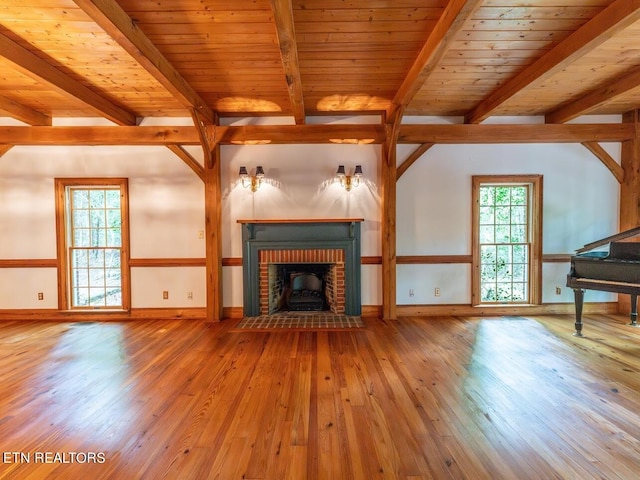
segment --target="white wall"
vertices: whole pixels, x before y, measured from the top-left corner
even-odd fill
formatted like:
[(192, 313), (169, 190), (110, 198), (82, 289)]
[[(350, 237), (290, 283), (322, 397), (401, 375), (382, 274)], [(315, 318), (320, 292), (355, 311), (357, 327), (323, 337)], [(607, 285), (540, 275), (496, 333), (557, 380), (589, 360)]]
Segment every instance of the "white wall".
[[(544, 254), (570, 253), (584, 244), (617, 232), (619, 186), (609, 171), (583, 146), (571, 144), (535, 144), (527, 145), (436, 145), (420, 158), (398, 182), (397, 255), (467, 255), (471, 253), (471, 176), (478, 174), (540, 174), (544, 176), (543, 209)], [(54, 177), (129, 177), (132, 258), (204, 258), (204, 241), (197, 236), (204, 227), (204, 196), (202, 182), (185, 164), (164, 147), (14, 147), (0, 159), (0, 259), (55, 259)], [(362, 256), (380, 256), (381, 221), (380, 180), (380, 145), (329, 145), (267, 145), (223, 146), (222, 151), (223, 219), (223, 257), (241, 257), (241, 231), (237, 219), (362, 217)], [(201, 307), (205, 305), (205, 276), (203, 267), (151, 268), (132, 268), (132, 307)], [(470, 304), (470, 266), (455, 265), (398, 265), (398, 304)], [(0, 308), (56, 308), (57, 290), (55, 268), (0, 269)], [(543, 267), (543, 302), (573, 301), (564, 285), (569, 264), (547, 264)], [(226, 308), (242, 306), (242, 267), (223, 268), (223, 303)], [(362, 266), (362, 304), (381, 305), (381, 268), (375, 264)], [(363, 166), (366, 182), (348, 193), (332, 180), (339, 163), (351, 170), (358, 164)], [(264, 166), (268, 180), (255, 194), (238, 184), (238, 169), (242, 165), (253, 171), (258, 164)], [(615, 297), (604, 292), (588, 292), (587, 301), (608, 301)], [(401, 163), (417, 146), (399, 145), (397, 163)], [(618, 143), (604, 146), (618, 162), (621, 155)], [(424, 121), (443, 123), (452, 119), (405, 119), (406, 124)], [(168, 119), (168, 124), (188, 124), (188, 119)], [(161, 290), (170, 290), (170, 300), (162, 300)], [(556, 284), (564, 288), (561, 296), (555, 294)], [(37, 301), (37, 292), (45, 292), (45, 300)], [(434, 287), (442, 289), (440, 298), (433, 295)], [(193, 155), (200, 156), (199, 148), (192, 148)], [(193, 300), (187, 300), (187, 292), (193, 292)]]
[[(132, 258), (156, 258), (171, 257), (201, 258), (205, 255), (204, 240), (198, 238), (198, 232), (204, 229), (204, 190), (201, 180), (180, 160), (165, 147), (15, 147), (0, 158), (0, 259), (56, 259), (54, 179), (58, 177), (129, 177), (130, 242)], [(132, 307), (204, 306), (204, 267), (163, 269), (132, 268)], [(55, 269), (47, 268), (19, 269), (0, 269), (0, 309), (35, 308), (57, 308), (57, 279)], [(162, 290), (170, 290), (170, 300), (162, 300)], [(44, 292), (44, 301), (37, 300), (37, 292)], [(193, 291), (193, 300), (187, 300), (186, 294)]]
[[(365, 256), (380, 255), (381, 226), (380, 219), (381, 206), (378, 188), (379, 145), (256, 145), (252, 146), (223, 146), (221, 152), (223, 160), (222, 183), (224, 187), (223, 198), (222, 226), (225, 232), (223, 236), (223, 257), (242, 257), (241, 227), (237, 219), (306, 219), (329, 218), (363, 218), (361, 252)], [(242, 267), (227, 267), (224, 273), (224, 306), (242, 306)], [(362, 302), (366, 305), (377, 305), (381, 304), (380, 283), (380, 268), (363, 267), (363, 279)], [(362, 165), (365, 181), (348, 193), (335, 180), (335, 173), (339, 164), (344, 164), (346, 171), (351, 173), (357, 164)], [(267, 179), (255, 194), (240, 184), (238, 174), (240, 166), (246, 166), (249, 171), (254, 173), (257, 165), (263, 165)]]
[[(399, 179), (397, 187), (397, 255), (471, 255), (471, 184), (473, 175), (502, 174), (543, 174), (543, 254), (571, 254), (582, 245), (618, 232), (619, 185), (613, 176), (595, 156), (580, 144), (490, 144), (486, 145), (436, 145), (429, 150)], [(471, 270), (467, 266), (453, 265), (399, 265), (398, 270), (398, 304), (471, 303)], [(544, 264), (543, 273), (543, 303), (573, 302), (572, 292), (565, 287), (569, 263)], [(402, 163), (418, 145), (398, 145), (398, 164)], [(589, 291), (587, 301), (610, 301), (616, 297), (607, 293)], [(606, 144), (605, 148), (619, 163), (620, 159), (620, 144)], [(435, 286), (440, 288), (441, 297), (434, 297)], [(555, 286), (562, 286), (562, 295), (556, 295)], [(419, 123), (415, 119), (407, 119), (406, 123)], [(414, 297), (409, 296), (409, 289), (414, 289)]]

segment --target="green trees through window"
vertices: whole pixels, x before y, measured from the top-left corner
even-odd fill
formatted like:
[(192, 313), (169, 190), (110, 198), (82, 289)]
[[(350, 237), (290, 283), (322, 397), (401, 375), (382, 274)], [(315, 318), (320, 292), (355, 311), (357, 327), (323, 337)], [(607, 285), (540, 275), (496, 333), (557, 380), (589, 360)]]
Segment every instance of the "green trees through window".
[(118, 187), (106, 188), (68, 187), (70, 226), (70, 243), (69, 241), (71, 307), (122, 307), (121, 245), (122, 247), (120, 190)]
[(541, 304), (542, 281), (542, 175), (480, 175), (472, 177), (472, 218), (473, 222), (472, 241), (472, 305)]
[(528, 275), (528, 268), (530, 253), (529, 226), (529, 185), (482, 185), (479, 190), (479, 226), (480, 270), (480, 302), (529, 302)]
[(58, 271), (60, 308), (83, 309), (109, 309), (130, 310), (129, 235), (128, 222), (128, 181), (124, 178), (64, 178), (55, 180), (56, 192), (56, 216), (58, 256), (61, 267)]

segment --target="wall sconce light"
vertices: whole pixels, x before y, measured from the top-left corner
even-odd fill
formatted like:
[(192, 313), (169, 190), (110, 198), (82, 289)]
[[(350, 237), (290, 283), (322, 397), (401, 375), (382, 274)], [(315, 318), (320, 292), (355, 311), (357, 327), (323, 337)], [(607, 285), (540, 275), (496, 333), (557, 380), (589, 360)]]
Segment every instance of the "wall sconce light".
[(361, 165), (356, 165), (353, 175), (346, 175), (345, 169), (344, 165), (339, 165), (337, 172), (337, 176), (340, 182), (341, 186), (345, 188), (346, 191), (350, 191), (354, 187), (358, 187), (360, 183), (363, 173)]
[(265, 176), (265, 174), (262, 166), (256, 166), (256, 174), (253, 176), (249, 176), (246, 166), (241, 166), (239, 170), (239, 174), (242, 184), (243, 188), (250, 188), (252, 192), (256, 192), (260, 186)]

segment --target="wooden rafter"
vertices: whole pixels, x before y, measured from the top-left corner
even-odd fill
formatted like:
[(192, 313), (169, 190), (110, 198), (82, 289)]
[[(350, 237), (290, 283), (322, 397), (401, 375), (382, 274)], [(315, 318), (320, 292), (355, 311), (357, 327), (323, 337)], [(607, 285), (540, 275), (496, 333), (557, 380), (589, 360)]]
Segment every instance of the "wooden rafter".
[(600, 45), (614, 34), (640, 19), (640, 0), (617, 0), (597, 15), (533, 63), (502, 85), (465, 116), (465, 123), (478, 123), (489, 117), (503, 104), (524, 88), (557, 72), (596, 47)]
[[(52, 123), (52, 119), (48, 116), (23, 105), (17, 103), (5, 97), (0, 96), (0, 111), (4, 112), (13, 118), (32, 125), (50, 126)], [(0, 158), (2, 156), (14, 147), (14, 145), (0, 145)]]
[(298, 53), (291, 0), (271, 0), (271, 5), (274, 16), (274, 19), (288, 91), (296, 124), (305, 124), (305, 112), (301, 77), (299, 68)]
[(396, 179), (399, 179), (419, 158), (435, 144), (432, 143), (425, 143), (420, 145), (416, 150), (412, 152), (404, 162), (397, 168), (397, 172)]
[(582, 145), (594, 154), (607, 168), (612, 173), (619, 183), (622, 183), (624, 179), (624, 172), (622, 166), (615, 161), (602, 147), (599, 143), (595, 142), (583, 142)]
[(51, 117), (12, 100), (3, 96), (0, 96), (0, 111), (4, 112), (13, 118), (14, 118), (30, 125), (48, 126), (52, 125), (52, 121)]
[(73, 0), (76, 4), (90, 16), (96, 23), (124, 49), (177, 99), (186, 107), (195, 109), (209, 121), (213, 123), (214, 119), (213, 111), (186, 81), (142, 31), (138, 28), (136, 24), (116, 2), (111, 0)]
[(44, 82), (63, 95), (75, 98), (95, 109), (99, 114), (120, 125), (136, 125), (135, 115), (119, 107), (109, 100), (81, 84), (30, 51), (22, 47), (4, 35), (0, 34), (0, 55), (13, 63), (16, 68), (24, 74), (40, 82)]
[(466, 21), (483, 1), (481, 0), (450, 0), (406, 76), (402, 83), (386, 113), (389, 119), (393, 118), (396, 111), (399, 107), (406, 107), (421, 88), (442, 59)]
[(594, 109), (636, 88), (640, 85), (640, 69), (636, 68), (631, 71), (613, 80), (609, 81), (595, 90), (560, 108), (546, 115), (544, 120), (548, 123), (561, 123), (566, 122), (581, 115), (587, 114)]

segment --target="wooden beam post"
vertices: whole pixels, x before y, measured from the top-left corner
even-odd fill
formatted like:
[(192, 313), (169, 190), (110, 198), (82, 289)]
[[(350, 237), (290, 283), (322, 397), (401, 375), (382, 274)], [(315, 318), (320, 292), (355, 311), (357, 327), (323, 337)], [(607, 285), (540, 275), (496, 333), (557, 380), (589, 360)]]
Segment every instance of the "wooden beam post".
[(396, 294), (396, 210), (396, 174), (395, 155), (392, 155), (390, 146), (392, 142), (389, 140), (383, 144), (381, 163), (382, 203), (382, 240), (381, 244), (382, 262), (382, 315), (384, 320), (394, 320), (397, 315)]
[(221, 204), (222, 200), (221, 189), (221, 164), (220, 145), (216, 143), (211, 152), (211, 162), (205, 162), (204, 176), (205, 202), (205, 228), (206, 250), (206, 308), (208, 321), (219, 322), (223, 317), (222, 284), (222, 239)]
[(204, 153), (204, 175), (205, 223), (206, 285), (206, 315), (207, 321), (218, 322), (223, 318), (222, 281), (222, 202), (221, 161), (220, 144), (217, 138), (217, 130), (218, 116), (214, 115), (215, 124), (209, 124), (207, 119), (195, 108), (190, 112), (199, 135)]
[(385, 123), (386, 140), (383, 145), (381, 156), (382, 211), (382, 240), (381, 244), (382, 262), (382, 316), (384, 320), (393, 320), (397, 319), (396, 250), (396, 185), (397, 181), (396, 150), (401, 121), (404, 109), (402, 106), (396, 112), (391, 122)]
[[(624, 231), (640, 225), (640, 136), (639, 132), (640, 124), (639, 117), (640, 113), (639, 109), (625, 113), (623, 117), (623, 123), (634, 124), (636, 134), (634, 139), (622, 142), (621, 157), (622, 168), (624, 173), (624, 177), (621, 183), (620, 196), (620, 202), (619, 225), (620, 231)], [(619, 313), (630, 313), (630, 300), (628, 295), (619, 295)]]

